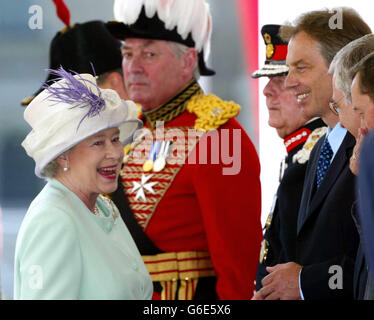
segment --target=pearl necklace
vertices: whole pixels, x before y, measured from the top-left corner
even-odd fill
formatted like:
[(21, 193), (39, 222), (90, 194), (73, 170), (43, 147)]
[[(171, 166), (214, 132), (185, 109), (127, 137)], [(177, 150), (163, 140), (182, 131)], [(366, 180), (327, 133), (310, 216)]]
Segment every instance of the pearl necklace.
[(99, 216), (100, 212), (100, 210), (96, 204), (95, 205), (93, 213), (94, 215)]
[[(101, 195), (99, 195), (99, 196), (102, 201), (111, 212), (113, 217), (114, 223), (115, 225), (117, 221), (117, 219), (118, 215), (119, 217), (119, 212), (117, 208), (115, 206), (113, 202), (109, 199)], [(95, 216), (100, 216), (100, 210), (97, 204), (95, 204), (94, 210), (93, 212), (91, 211)]]

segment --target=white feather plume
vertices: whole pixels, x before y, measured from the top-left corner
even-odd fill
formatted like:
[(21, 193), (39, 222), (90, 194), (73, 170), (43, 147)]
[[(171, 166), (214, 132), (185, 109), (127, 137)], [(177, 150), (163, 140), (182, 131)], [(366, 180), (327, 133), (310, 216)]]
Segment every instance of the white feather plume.
[(151, 18), (156, 14), (158, 14), (159, 19), (163, 21), (167, 30), (172, 30), (177, 26), (177, 31), (183, 39), (186, 39), (190, 32), (195, 43), (195, 49), (199, 52), (204, 49), (205, 59), (208, 59), (210, 51), (210, 41), (212, 30), (212, 18), (210, 12), (209, 5), (203, 0), (115, 0), (114, 5), (114, 13), (115, 19), (126, 24), (131, 24), (135, 23), (139, 16), (142, 8), (144, 6), (147, 17)]
[(131, 24), (135, 23), (139, 16), (141, 11), (142, 7), (147, 0), (124, 1), (122, 1), (124, 0), (115, 0), (113, 10), (114, 8), (114, 16), (116, 20), (122, 22), (126, 24)]
[(151, 18), (155, 15), (158, 10), (158, 3), (153, 0), (143, 0), (145, 1), (139, 1), (144, 3), (144, 4), (146, 15), (149, 18)]
[[(168, 18), (169, 17), (171, 12), (171, 8), (173, 7), (175, 1), (173, 0), (149, 0), (151, 1), (155, 4), (157, 12), (159, 19), (165, 22)], [(153, 16), (148, 16), (148, 15), (146, 16), (151, 17)]]

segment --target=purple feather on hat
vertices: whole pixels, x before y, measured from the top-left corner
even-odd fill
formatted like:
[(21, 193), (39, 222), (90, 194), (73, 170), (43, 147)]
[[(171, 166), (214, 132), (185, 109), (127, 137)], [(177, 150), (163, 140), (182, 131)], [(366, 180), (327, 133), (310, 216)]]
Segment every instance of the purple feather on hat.
[[(89, 107), (89, 109), (85, 116), (80, 121), (77, 129), (78, 131), (80, 125), (85, 118), (91, 118), (97, 116), (105, 107), (105, 102), (101, 95), (100, 89), (97, 84), (89, 80), (85, 79), (79, 74), (71, 70), (72, 74), (63, 69), (62, 66), (57, 70), (49, 69), (48, 72), (57, 76), (58, 77), (56, 81), (65, 80), (63, 86), (52, 86), (45, 83), (42, 88), (47, 90), (50, 94), (47, 98), (51, 101), (53, 101), (57, 104), (61, 102), (75, 105), (70, 108), (85, 108)], [(99, 95), (96, 94), (84, 83), (88, 82), (97, 88)], [(95, 71), (93, 69), (94, 74), (95, 76)]]

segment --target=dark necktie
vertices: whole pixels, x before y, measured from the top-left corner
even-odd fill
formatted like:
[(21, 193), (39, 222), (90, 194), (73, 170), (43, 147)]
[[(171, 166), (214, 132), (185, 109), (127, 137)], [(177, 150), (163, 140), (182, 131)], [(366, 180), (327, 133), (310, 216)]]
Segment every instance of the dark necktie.
[(333, 152), (327, 138), (326, 138), (321, 149), (321, 150), (318, 162), (317, 169), (316, 174), (317, 172), (317, 188), (319, 188), (327, 172), (330, 165), (331, 159), (333, 155)]

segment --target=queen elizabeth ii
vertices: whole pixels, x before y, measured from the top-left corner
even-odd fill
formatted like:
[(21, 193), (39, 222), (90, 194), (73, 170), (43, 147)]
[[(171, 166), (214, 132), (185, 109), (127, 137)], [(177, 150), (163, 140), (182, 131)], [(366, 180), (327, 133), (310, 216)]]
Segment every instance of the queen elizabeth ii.
[(86, 74), (78, 74), (72, 75), (61, 68), (53, 71), (59, 76), (59, 80), (50, 86), (45, 84), (45, 89), (29, 104), (24, 113), (24, 117), (32, 129), (22, 144), (28, 155), (35, 160), (35, 173), (38, 177), (47, 179), (47, 184), (32, 202), (25, 216), (17, 237), (15, 257), (14, 284), (14, 299), (151, 299), (153, 290), (152, 283), (138, 250), (116, 207), (111, 200), (101, 195), (116, 191), (123, 155), (123, 145), (130, 141), (136, 129), (140, 128), (140, 122), (136, 117), (138, 110), (134, 102), (121, 100), (115, 91), (108, 89), (99, 89), (93, 76)]

